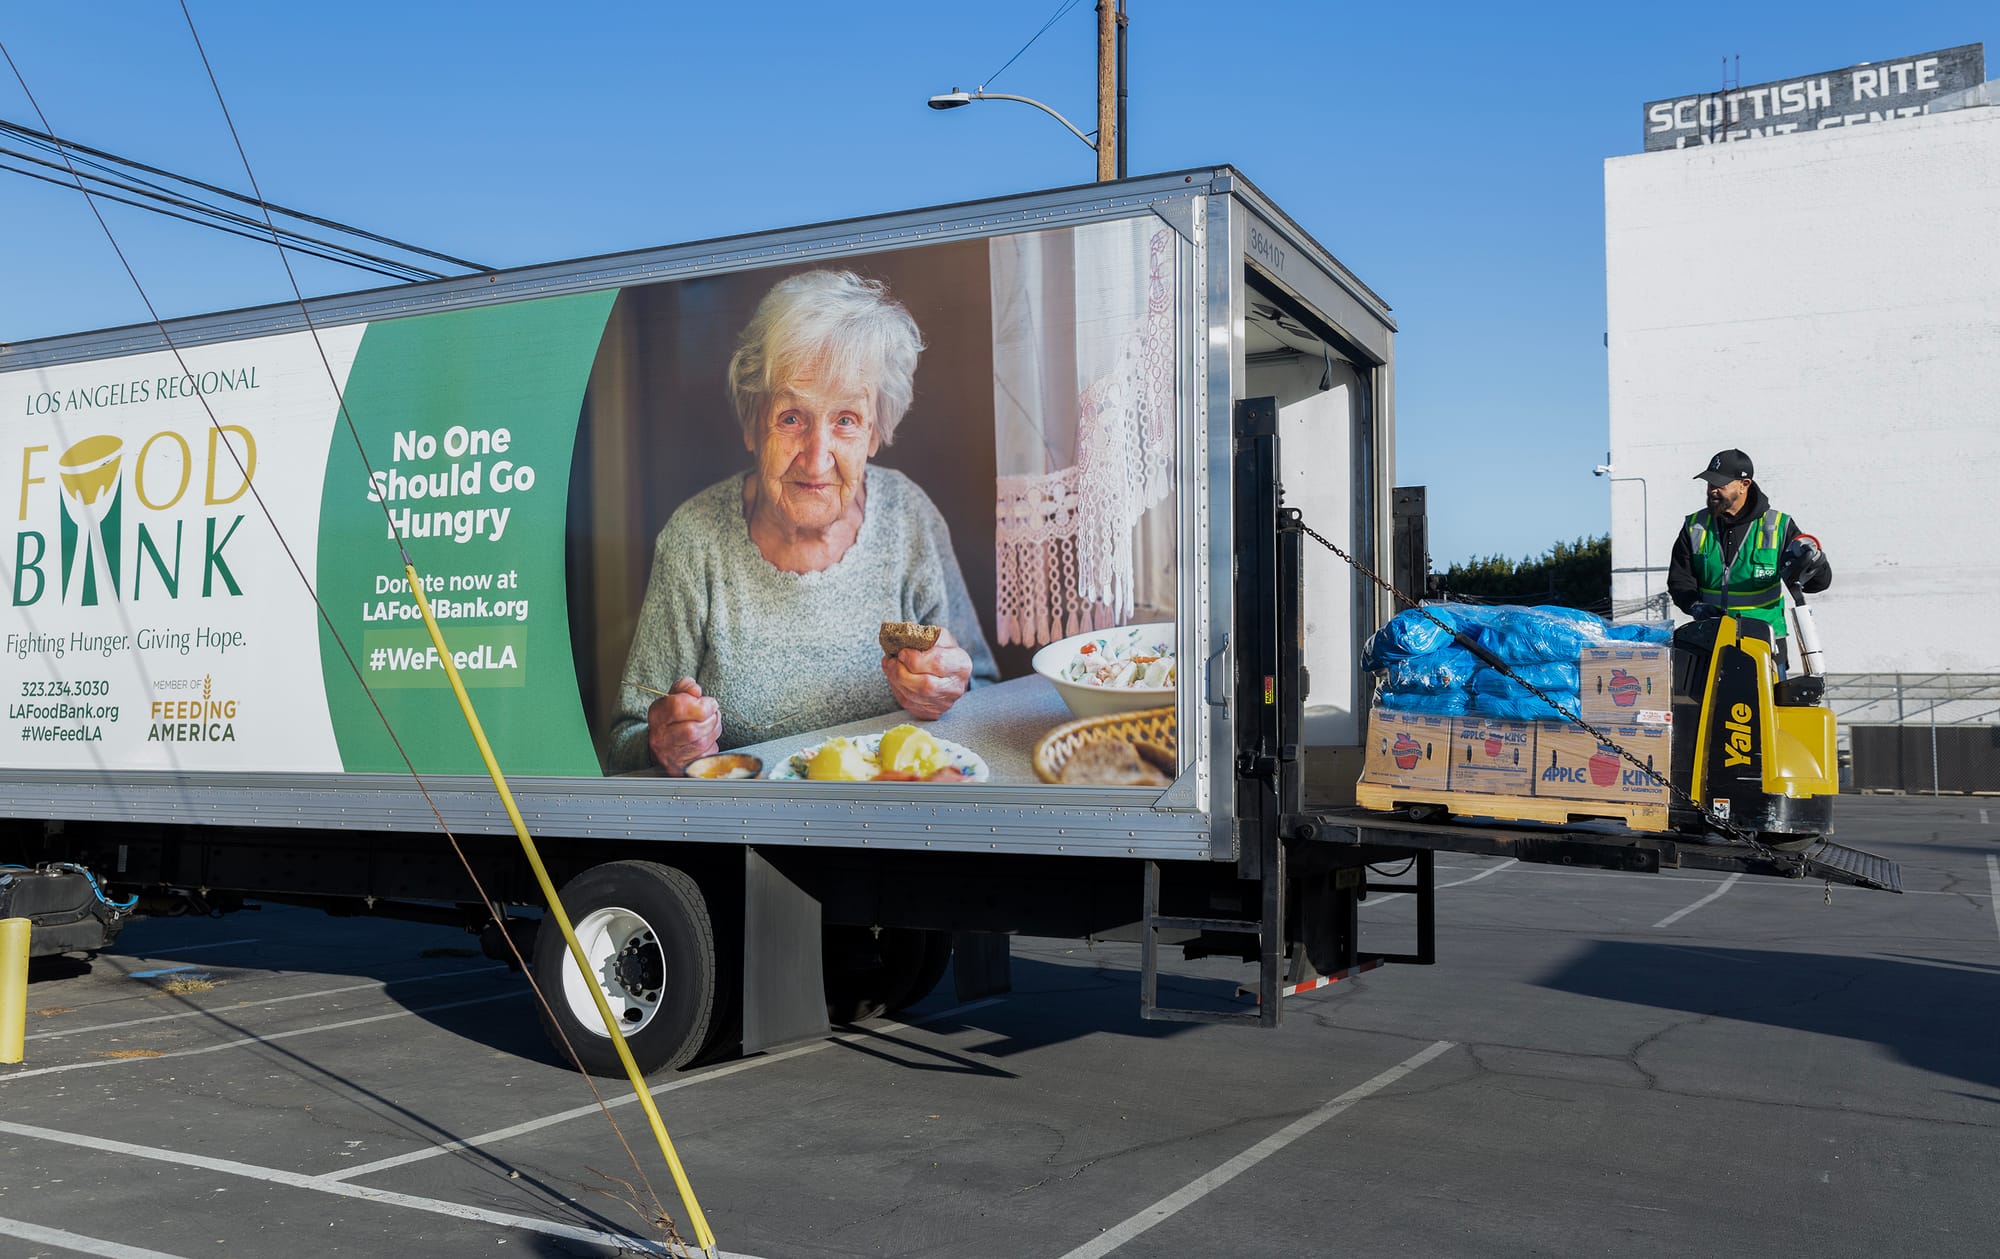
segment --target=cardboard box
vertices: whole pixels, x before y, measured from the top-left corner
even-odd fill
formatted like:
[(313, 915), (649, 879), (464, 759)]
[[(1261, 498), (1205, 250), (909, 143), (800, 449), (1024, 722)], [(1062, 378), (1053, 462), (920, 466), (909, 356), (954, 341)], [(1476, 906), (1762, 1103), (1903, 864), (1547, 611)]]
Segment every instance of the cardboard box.
[(1370, 714), (1362, 779), (1380, 785), (1443, 791), (1447, 788), (1452, 718), (1444, 716), (1397, 712), (1376, 708)]
[(1672, 718), (1672, 649), (1667, 647), (1628, 645), (1583, 648), (1579, 659), (1581, 716), (1594, 725), (1607, 722), (1623, 725), (1669, 725)]
[[(1566, 723), (1549, 722), (1538, 731), (1534, 791), (1537, 796), (1567, 800), (1659, 804), (1669, 803), (1665, 785), (1618, 756), (1615, 750), (1584, 731)], [(1600, 726), (1616, 745), (1665, 776), (1670, 776), (1671, 731), (1668, 726)]]
[(1450, 786), (1451, 791), (1526, 796), (1532, 794), (1532, 771), (1535, 760), (1536, 723), (1498, 720), (1474, 716), (1454, 718)]

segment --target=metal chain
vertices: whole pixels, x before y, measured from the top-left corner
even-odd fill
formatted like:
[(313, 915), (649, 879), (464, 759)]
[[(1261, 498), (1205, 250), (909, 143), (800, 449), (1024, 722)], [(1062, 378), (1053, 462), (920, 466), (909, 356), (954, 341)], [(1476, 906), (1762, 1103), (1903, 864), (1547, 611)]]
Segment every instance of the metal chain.
[[(1663, 786), (1671, 795), (1693, 810), (1715, 829), (1778, 864), (1803, 868), (1803, 860), (1791, 854), (1781, 854), (1759, 840), (1754, 834), (1710, 812), (1684, 790), (1575, 713), (1569, 711), (1536, 685), (1523, 678), (1504, 662), (1494, 657), (1489, 664), (1534, 695), (1566, 721), (1579, 727), (1613, 750), (1624, 760)], [(1455, 639), (1460, 634), (1359, 560), (1294, 516), (1293, 521), (1303, 533), (1319, 543), (1394, 597), (1409, 605), (1412, 610)]]

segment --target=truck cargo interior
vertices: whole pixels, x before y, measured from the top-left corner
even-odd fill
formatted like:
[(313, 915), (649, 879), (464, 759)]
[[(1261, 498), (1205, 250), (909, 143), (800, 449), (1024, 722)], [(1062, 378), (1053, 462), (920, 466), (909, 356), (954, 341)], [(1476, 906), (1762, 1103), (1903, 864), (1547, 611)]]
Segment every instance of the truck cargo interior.
[[(1284, 505), (1298, 509), (1306, 523), (1351, 553), (1367, 554), (1374, 548), (1366, 370), (1334, 343), (1342, 339), (1251, 267), (1246, 267), (1245, 397), (1272, 397), (1278, 405)], [(1364, 577), (1323, 547), (1304, 551), (1302, 576), (1306, 685), (1303, 722), (1307, 799), (1316, 805), (1352, 805), (1368, 697), (1366, 678), (1352, 645), (1373, 629), (1375, 593)]]

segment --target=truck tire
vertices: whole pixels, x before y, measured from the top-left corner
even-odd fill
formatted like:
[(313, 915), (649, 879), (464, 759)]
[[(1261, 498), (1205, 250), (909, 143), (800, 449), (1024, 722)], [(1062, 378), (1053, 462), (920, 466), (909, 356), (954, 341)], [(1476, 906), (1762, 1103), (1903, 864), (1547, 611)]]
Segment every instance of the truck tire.
[[(913, 1003), (936, 985), (950, 956), (949, 935), (916, 929), (830, 926), (824, 932), (825, 988), (829, 1021), (835, 1024), (855, 1023)], [(932, 937), (941, 937), (943, 958), (936, 957)]]
[(942, 980), (951, 962), (953, 949), (951, 933), (944, 931), (923, 931), (925, 951), (922, 964), (908, 990), (900, 999), (889, 1004), (888, 1009), (893, 1012), (905, 1009), (929, 996)]
[[(587, 960), (642, 1074), (683, 1067), (703, 1048), (717, 1010), (718, 962), (716, 939), (706, 902), (696, 882), (680, 870), (644, 861), (618, 861), (592, 867), (572, 879), (560, 895)], [(624, 1068), (552, 914), (538, 932), (534, 954), (535, 977), (547, 1004), (541, 1018), (552, 1043), (565, 1058), (565, 1037), (590, 1075), (621, 1076)]]

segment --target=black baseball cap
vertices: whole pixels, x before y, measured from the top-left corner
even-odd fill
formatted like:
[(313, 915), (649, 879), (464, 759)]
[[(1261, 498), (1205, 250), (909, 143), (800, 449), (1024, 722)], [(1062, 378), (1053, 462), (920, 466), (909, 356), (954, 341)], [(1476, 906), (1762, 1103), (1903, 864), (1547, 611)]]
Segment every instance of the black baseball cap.
[(1695, 479), (1705, 480), (1712, 486), (1719, 487), (1741, 479), (1751, 479), (1755, 476), (1753, 464), (1747, 453), (1737, 449), (1728, 449), (1716, 454), (1704, 470), (1696, 474)]

